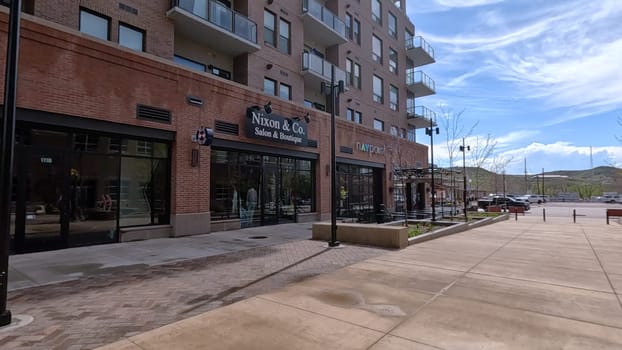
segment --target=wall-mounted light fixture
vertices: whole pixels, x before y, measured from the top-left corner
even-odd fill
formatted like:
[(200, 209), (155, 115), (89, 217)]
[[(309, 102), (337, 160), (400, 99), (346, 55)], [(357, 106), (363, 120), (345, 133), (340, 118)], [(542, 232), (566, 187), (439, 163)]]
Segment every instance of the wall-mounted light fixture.
[(271, 114), (272, 110), (271, 105), (271, 101), (268, 101), (267, 104), (264, 105), (264, 110), (266, 113), (267, 114)]
[(266, 69), (270, 70), (271, 69), (273, 68), (273, 64), (269, 63), (266, 65)]
[(297, 116), (290, 118), (290, 121), (299, 121), (304, 120), (307, 124), (310, 123), (310, 114), (308, 111), (304, 117)]

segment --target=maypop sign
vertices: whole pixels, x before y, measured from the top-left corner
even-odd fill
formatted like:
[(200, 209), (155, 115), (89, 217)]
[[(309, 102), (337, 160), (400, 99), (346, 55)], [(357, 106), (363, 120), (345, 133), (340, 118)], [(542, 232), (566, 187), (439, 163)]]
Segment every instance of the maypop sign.
[(366, 143), (356, 142), (356, 149), (359, 151), (367, 153), (371, 155), (374, 154), (384, 154), (385, 150), (385, 146), (378, 146), (371, 144)]
[(307, 146), (307, 126), (304, 121), (296, 120), (278, 115), (274, 114), (268, 114), (257, 107), (249, 107), (247, 110), (247, 137), (266, 139), (271, 141), (291, 144), (299, 146)]

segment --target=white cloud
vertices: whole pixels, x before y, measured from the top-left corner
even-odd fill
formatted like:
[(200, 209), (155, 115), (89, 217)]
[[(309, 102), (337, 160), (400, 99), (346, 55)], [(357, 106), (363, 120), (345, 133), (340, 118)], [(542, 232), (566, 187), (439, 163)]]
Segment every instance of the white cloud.
[(474, 7), (494, 4), (499, 3), (505, 0), (436, 0), (436, 3), (444, 7), (455, 8), (470, 7)]
[[(437, 67), (443, 69), (438, 75), (446, 77), (447, 85), (439, 81), (439, 90), (451, 91), (461, 88), (465, 91), (474, 91), (478, 82), (486, 82), (494, 94), (501, 90), (535, 102), (546, 101), (545, 108), (557, 113), (549, 119), (541, 120), (543, 124), (552, 125), (622, 108), (622, 71), (619, 67), (622, 57), (622, 0), (605, 0), (590, 2), (576, 0), (544, 4), (516, 12), (499, 4), (492, 9), (476, 13), (472, 21), (465, 23), (459, 35), (449, 36), (427, 33), (422, 34), (437, 50)], [(458, 8), (460, 2), (468, 6), (479, 4), (493, 4), (497, 1), (480, 1), (436, 0), (439, 5)]]

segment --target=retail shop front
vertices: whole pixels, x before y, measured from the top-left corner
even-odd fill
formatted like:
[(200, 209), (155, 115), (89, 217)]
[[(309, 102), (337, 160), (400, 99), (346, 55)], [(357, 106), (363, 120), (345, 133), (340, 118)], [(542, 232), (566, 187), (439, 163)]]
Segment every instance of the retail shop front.
[[(316, 162), (318, 158), (317, 149), (309, 146), (306, 121), (289, 118), (253, 107), (247, 109), (246, 128), (247, 138), (269, 141), (256, 144), (216, 138), (212, 145), (210, 179), (210, 214), (212, 222), (212, 231), (312, 220), (316, 220), (315, 172)], [(300, 147), (306, 147), (310, 151), (302, 151)], [(298, 146), (296, 150), (291, 149), (291, 145)]]
[(11, 241), (13, 253), (18, 253), (65, 248), (75, 246), (118, 242), (120, 229), (130, 227), (169, 224), (170, 217), (170, 146), (175, 136), (173, 132), (28, 110), (19, 110), (17, 123), (12, 203)]

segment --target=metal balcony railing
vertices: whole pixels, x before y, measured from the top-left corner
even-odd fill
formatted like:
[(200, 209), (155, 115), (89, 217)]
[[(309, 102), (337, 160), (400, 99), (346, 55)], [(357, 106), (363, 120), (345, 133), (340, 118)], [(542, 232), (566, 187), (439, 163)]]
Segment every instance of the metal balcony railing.
[(433, 91), (435, 91), (435, 82), (431, 78), (421, 71), (408, 70), (406, 74), (406, 85), (410, 86), (417, 84), (422, 84), (424, 85)]
[(343, 37), (346, 37), (346, 32), (345, 23), (329, 10), (324, 7), (321, 3), (316, 0), (303, 0), (302, 7), (302, 12), (311, 14), (311, 15), (319, 20), (338, 33)]
[(234, 11), (217, 1), (209, 0), (172, 0), (172, 6), (181, 8), (199, 17), (232, 33), (241, 38), (257, 44), (257, 25), (245, 16)]
[[(303, 71), (309, 71), (321, 76), (328, 82), (332, 81), (331, 80), (331, 68), (333, 64), (314, 54), (307, 51), (303, 52), (303, 58), (302, 67)], [(342, 80), (346, 81), (346, 77), (345, 73), (346, 72), (335, 66), (335, 82)]]
[(412, 106), (412, 105), (407, 108), (407, 113), (409, 118), (413, 118), (416, 117), (420, 118), (424, 118), (428, 120), (435, 120), (436, 118), (436, 113), (433, 111), (424, 106)]
[(415, 48), (420, 48), (424, 50), (433, 60), (434, 58), (434, 50), (432, 46), (425, 40), (420, 36), (415, 36), (417, 37), (411, 37), (406, 39), (406, 50), (412, 49)]

